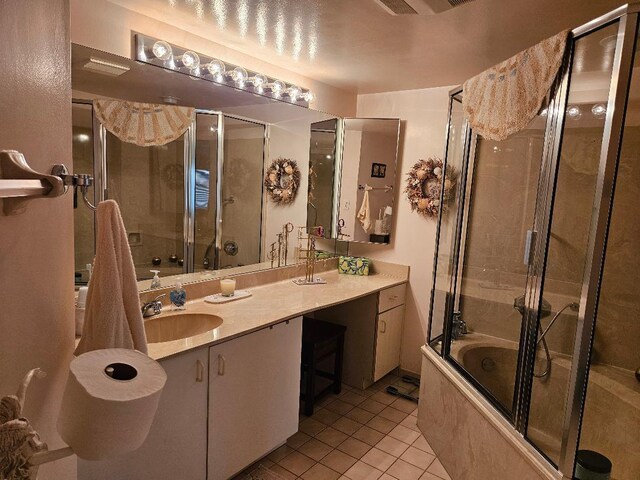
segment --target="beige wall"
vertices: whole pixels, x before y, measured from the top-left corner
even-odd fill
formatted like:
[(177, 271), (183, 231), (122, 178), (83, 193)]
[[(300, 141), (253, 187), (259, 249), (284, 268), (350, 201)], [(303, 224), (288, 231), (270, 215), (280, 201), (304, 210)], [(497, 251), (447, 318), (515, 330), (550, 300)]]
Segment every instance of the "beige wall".
[[(374, 233), (375, 220), (379, 218), (380, 210), (393, 205), (395, 192), (383, 190), (385, 186), (394, 183), (395, 177), (394, 165), (391, 164), (396, 156), (398, 136), (396, 122), (390, 121), (394, 125), (389, 125), (385, 132), (371, 131), (362, 132), (357, 183), (356, 189), (361, 185), (367, 185), (377, 189), (369, 192), (369, 206), (372, 224), (369, 233), (365, 231), (360, 221), (356, 218), (355, 233), (353, 240), (369, 242), (371, 233)], [(387, 165), (385, 178), (372, 177), (371, 173), (374, 162)], [(357, 189), (356, 212), (359, 212), (364, 199), (364, 191)]]
[(314, 109), (331, 113), (335, 115), (347, 116), (355, 114), (356, 98), (355, 93), (342, 90), (278, 67), (271, 63), (275, 59), (253, 57), (167, 24), (103, 0), (71, 0), (71, 42), (80, 44), (125, 57), (130, 58), (132, 49), (131, 42), (133, 32), (138, 32), (164, 39), (169, 42), (218, 58), (224, 61), (242, 66), (285, 81), (295, 83), (314, 92), (316, 99), (313, 105)]
[(410, 206), (403, 192), (407, 172), (418, 159), (434, 156), (443, 157), (444, 151), (449, 86), (438, 88), (365, 95), (358, 96), (358, 117), (393, 117), (402, 119), (400, 144), (395, 186), (394, 221), (391, 244), (387, 246), (351, 244), (351, 254), (365, 255), (371, 258), (408, 265), (411, 269), (403, 335), (401, 367), (412, 372), (420, 372), (420, 347), (425, 344), (432, 279), (433, 258), (435, 242), (436, 222), (425, 218), (411, 211)]
[[(24, 413), (51, 448), (61, 447), (62, 443), (57, 434), (55, 426), (73, 347), (74, 333), (74, 316), (72, 194), (53, 199), (38, 199), (30, 202), (25, 213), (13, 216), (0, 216), (0, 289), (2, 296), (0, 319), (0, 394), (15, 394), (23, 375), (30, 369), (41, 366), (48, 374), (45, 379), (35, 381), (29, 390)], [(0, 1), (0, 36), (2, 43), (3, 61), (0, 80), (0, 149), (15, 149), (24, 153), (32, 168), (48, 173), (54, 163), (63, 162), (72, 170), (71, 135), (71, 91), (68, 25), (69, 10), (67, 0), (34, 0), (28, 2)], [(70, 458), (41, 467), (39, 479), (75, 479), (75, 461)]]

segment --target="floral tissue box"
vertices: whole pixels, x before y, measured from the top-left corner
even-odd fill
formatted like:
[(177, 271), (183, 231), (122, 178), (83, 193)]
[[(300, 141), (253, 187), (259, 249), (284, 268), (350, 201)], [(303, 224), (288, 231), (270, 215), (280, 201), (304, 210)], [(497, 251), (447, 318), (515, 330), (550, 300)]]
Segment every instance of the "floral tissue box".
[(369, 271), (370, 261), (368, 258), (360, 257), (344, 256), (340, 256), (338, 264), (338, 270), (340, 274), (359, 275), (369, 275)]

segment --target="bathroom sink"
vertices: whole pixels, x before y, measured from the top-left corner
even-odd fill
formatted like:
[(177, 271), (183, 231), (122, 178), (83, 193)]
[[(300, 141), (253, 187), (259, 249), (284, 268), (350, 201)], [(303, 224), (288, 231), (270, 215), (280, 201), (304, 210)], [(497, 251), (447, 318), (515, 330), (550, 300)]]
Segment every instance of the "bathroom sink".
[(156, 343), (172, 341), (186, 338), (201, 334), (214, 329), (221, 325), (223, 321), (219, 316), (200, 313), (178, 313), (155, 318), (145, 321), (144, 326), (148, 343)]

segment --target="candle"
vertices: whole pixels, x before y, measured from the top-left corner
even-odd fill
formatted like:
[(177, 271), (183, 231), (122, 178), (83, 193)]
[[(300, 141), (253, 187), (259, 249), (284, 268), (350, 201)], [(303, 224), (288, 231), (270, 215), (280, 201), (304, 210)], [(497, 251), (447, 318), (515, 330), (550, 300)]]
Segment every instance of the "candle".
[(234, 293), (236, 285), (236, 280), (234, 279), (222, 279), (220, 282), (221, 290), (221, 294), (226, 297), (229, 297), (234, 295)]

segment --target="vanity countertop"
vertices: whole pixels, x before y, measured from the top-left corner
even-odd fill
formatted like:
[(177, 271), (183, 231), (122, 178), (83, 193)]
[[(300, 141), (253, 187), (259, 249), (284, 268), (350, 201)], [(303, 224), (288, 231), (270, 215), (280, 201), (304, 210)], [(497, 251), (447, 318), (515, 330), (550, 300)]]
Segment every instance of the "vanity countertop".
[(185, 312), (172, 312), (167, 309), (164, 313), (146, 320), (150, 321), (181, 313), (198, 313), (218, 315), (224, 322), (215, 329), (189, 338), (161, 343), (149, 343), (148, 348), (148, 355), (157, 360), (176, 355), (199, 347), (208, 346), (223, 342), (310, 312), (356, 299), (407, 282), (409, 278), (380, 273), (363, 276), (342, 275), (335, 271), (321, 272), (320, 277), (326, 280), (327, 284), (301, 286), (295, 285), (291, 279), (249, 288), (253, 296), (222, 304), (210, 304), (201, 299), (188, 302)]

